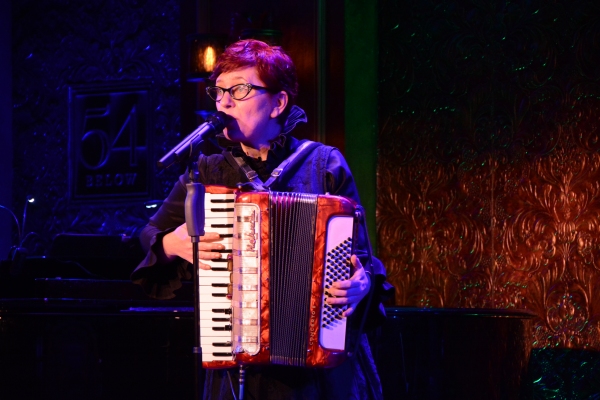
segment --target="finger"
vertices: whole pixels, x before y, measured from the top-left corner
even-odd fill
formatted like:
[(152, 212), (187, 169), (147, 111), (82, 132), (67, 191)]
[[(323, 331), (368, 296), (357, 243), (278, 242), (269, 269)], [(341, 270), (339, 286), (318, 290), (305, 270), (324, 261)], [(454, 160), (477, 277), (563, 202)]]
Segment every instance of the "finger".
[(347, 297), (356, 296), (360, 295), (362, 291), (360, 286), (358, 284), (354, 284), (354, 285), (346, 289), (341, 289), (332, 287), (328, 290), (330, 294), (336, 297)]
[(361, 269), (363, 268), (362, 263), (361, 263), (359, 258), (354, 254), (351, 257), (351, 262), (355, 269), (356, 270)]
[(205, 242), (201, 242), (198, 247), (200, 251), (218, 251), (225, 250), (225, 246), (223, 244), (217, 243)]
[(365, 282), (367, 278), (365, 273), (363, 269), (355, 272), (355, 274), (347, 280), (333, 282), (331, 286), (332, 289), (350, 290), (352, 289), (361, 287)]
[(362, 280), (365, 274), (365, 270), (360, 261), (356, 255), (352, 255), (351, 260), (355, 270), (350, 278), (346, 280), (341, 281), (337, 281), (332, 284), (332, 287), (343, 289), (349, 288), (355, 284), (355, 282)]
[(222, 258), (222, 254), (218, 252), (210, 251), (199, 251), (198, 254), (199, 259), (205, 260), (209, 260), (218, 259)]
[(198, 264), (199, 269), (206, 270), (210, 270), (211, 268), (211, 266), (203, 263), (199, 261)]
[(222, 239), (219, 233), (215, 232), (204, 232), (206, 233), (202, 236), (200, 236), (200, 241), (202, 242), (217, 241)]
[(347, 291), (348, 290), (343, 290), (330, 288), (329, 290), (329, 294), (334, 298), (346, 298), (348, 294)]
[(329, 297), (326, 299), (326, 303), (333, 306), (339, 306), (348, 304), (348, 298), (346, 297), (337, 297), (333, 296), (335, 297)]
[(358, 305), (358, 303), (353, 303), (349, 305), (349, 306), (342, 314), (343, 317), (348, 317), (353, 314), (353, 313)]
[(328, 303), (326, 304), (335, 305), (344, 305), (348, 304), (357, 303), (361, 300), (359, 295), (350, 295), (352, 296), (336, 297), (328, 297), (326, 301)]
[(331, 288), (333, 289), (346, 290), (351, 288), (351, 287), (356, 285), (356, 283), (351, 280), (345, 280), (343, 281), (336, 281), (331, 284)]

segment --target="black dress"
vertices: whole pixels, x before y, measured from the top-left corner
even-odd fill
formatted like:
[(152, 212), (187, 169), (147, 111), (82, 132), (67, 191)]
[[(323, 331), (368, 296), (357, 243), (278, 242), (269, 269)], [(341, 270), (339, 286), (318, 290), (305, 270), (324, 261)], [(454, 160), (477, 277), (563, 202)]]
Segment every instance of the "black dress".
[[(338, 367), (322, 369), (279, 366), (251, 366), (246, 371), (245, 399), (382, 399), (381, 386), (365, 333), (358, 335), (356, 330), (359, 324), (353, 327), (356, 346), (355, 354)], [(159, 263), (162, 247), (160, 243), (163, 236), (184, 222), (184, 206), (188, 174), (183, 174), (161, 207), (143, 230), (140, 239), (148, 251), (147, 256), (131, 275), (132, 280), (141, 285), (151, 297), (166, 299), (175, 297), (175, 291), (181, 287), (181, 279), (191, 279), (190, 264), (181, 259), (167, 264)], [(326, 193), (348, 197), (360, 204), (354, 181), (344, 158), (337, 149), (320, 144), (287, 166), (285, 172), (270, 188), (275, 191), (299, 192), (321, 194)], [(365, 330), (371, 329), (381, 324), (386, 316), (381, 302), (393, 292), (393, 287), (385, 281), (385, 269), (378, 259), (369, 257), (370, 249), (366, 229), (360, 228), (356, 254), (371, 277), (374, 294), (368, 308), (364, 298), (355, 313), (353, 321), (360, 321), (362, 315), (366, 313)], [(199, 181), (204, 184), (216, 184), (233, 187), (240, 183), (247, 182), (246, 176), (221, 153), (208, 156), (201, 155), (198, 160)], [(270, 151), (266, 161), (257, 160), (246, 157), (238, 146), (228, 148), (234, 155), (242, 157), (265, 181), (270, 173), (302, 143), (290, 136), (282, 135)], [(234, 399), (238, 392), (238, 368), (228, 370), (207, 370), (204, 399)]]

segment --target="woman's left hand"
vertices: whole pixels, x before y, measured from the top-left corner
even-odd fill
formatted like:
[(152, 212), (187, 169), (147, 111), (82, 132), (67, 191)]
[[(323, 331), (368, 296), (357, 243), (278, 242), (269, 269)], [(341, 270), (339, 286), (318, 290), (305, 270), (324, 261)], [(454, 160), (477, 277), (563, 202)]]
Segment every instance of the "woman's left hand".
[(371, 283), (370, 276), (365, 270), (360, 261), (356, 255), (352, 255), (351, 260), (355, 270), (354, 274), (347, 280), (334, 282), (328, 292), (334, 296), (327, 298), (327, 303), (333, 305), (341, 305), (348, 304), (349, 306), (343, 314), (344, 318), (350, 316), (355, 310), (359, 303), (366, 295), (369, 291)]

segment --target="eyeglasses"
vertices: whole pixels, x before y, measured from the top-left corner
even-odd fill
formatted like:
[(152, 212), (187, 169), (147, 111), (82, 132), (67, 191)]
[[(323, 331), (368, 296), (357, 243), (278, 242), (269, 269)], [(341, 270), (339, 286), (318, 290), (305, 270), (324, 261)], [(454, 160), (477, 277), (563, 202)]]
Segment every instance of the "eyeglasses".
[(206, 92), (210, 98), (216, 102), (219, 102), (223, 97), (225, 92), (229, 92), (230, 96), (235, 100), (242, 100), (248, 96), (252, 89), (258, 89), (271, 90), (267, 88), (249, 83), (244, 83), (235, 85), (229, 88), (224, 88), (216, 86), (208, 87), (206, 88)]

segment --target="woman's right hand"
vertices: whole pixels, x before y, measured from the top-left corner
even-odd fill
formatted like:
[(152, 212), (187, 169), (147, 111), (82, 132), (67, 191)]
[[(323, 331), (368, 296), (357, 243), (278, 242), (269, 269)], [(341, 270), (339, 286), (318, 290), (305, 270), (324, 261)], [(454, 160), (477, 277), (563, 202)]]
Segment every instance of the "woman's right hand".
[[(171, 261), (178, 257), (182, 258), (193, 264), (193, 246), (185, 223), (163, 237), (163, 250), (168, 260)], [(199, 251), (199, 260), (209, 260), (222, 258), (221, 253), (212, 251), (225, 249), (224, 245), (217, 242), (222, 239), (219, 234), (215, 232), (205, 232), (205, 235), (200, 237), (200, 242), (198, 243)], [(199, 265), (200, 269), (210, 269), (210, 266), (199, 261)]]

